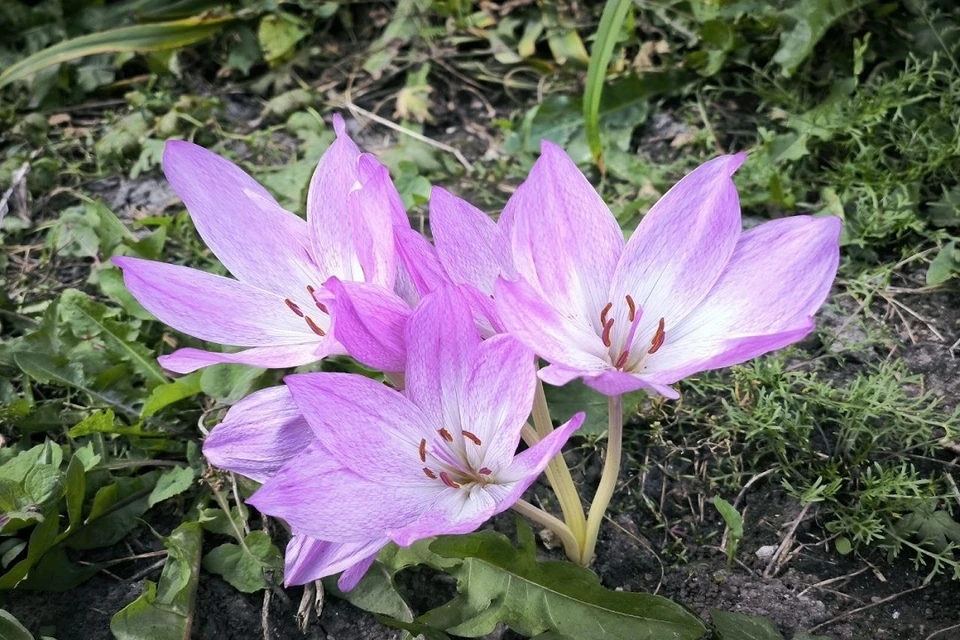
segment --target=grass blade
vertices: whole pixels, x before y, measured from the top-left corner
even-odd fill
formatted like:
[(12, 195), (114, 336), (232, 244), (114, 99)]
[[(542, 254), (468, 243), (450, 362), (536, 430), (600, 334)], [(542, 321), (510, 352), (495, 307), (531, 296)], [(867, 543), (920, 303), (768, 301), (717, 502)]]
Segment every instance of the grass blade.
[(602, 145), (599, 128), (599, 111), (602, 92), (607, 70), (622, 24), (633, 0), (608, 0), (604, 8), (596, 34), (589, 62), (583, 105), (585, 132), (591, 153), (597, 166), (603, 171)]

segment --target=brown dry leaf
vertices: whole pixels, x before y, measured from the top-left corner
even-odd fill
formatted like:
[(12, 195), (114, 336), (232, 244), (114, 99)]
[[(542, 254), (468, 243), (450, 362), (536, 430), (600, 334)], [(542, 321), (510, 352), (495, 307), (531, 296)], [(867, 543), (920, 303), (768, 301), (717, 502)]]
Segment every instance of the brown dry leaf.
[(633, 67), (639, 71), (649, 70), (655, 68), (654, 57), (671, 52), (670, 45), (664, 40), (647, 41), (642, 44), (638, 53), (633, 62)]
[(52, 114), (48, 119), (48, 124), (51, 126), (56, 126), (67, 123), (71, 122), (71, 118), (70, 114), (66, 113), (58, 113), (56, 114)]

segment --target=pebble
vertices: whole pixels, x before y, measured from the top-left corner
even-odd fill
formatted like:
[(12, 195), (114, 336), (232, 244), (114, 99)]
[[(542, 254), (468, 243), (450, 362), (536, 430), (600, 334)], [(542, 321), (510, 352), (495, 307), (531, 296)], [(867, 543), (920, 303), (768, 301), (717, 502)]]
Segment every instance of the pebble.
[(760, 559), (765, 559), (769, 558), (773, 556), (777, 549), (777, 545), (766, 545), (760, 547), (755, 553), (756, 557)]

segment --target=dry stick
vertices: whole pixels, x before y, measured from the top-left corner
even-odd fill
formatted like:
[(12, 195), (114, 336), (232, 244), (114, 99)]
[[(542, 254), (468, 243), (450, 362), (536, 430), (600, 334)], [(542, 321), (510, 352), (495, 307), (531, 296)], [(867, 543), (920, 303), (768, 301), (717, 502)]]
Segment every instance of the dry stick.
[(264, 592), (264, 594), (261, 615), (261, 621), (263, 636), (263, 640), (271, 640), (271, 629), (269, 617), (269, 610), (272, 592), (267, 588)]
[(314, 612), (319, 616), (322, 612), (324, 597), (323, 583), (319, 580), (305, 584), (301, 600), (296, 615), (298, 627), (302, 633), (306, 633), (308, 627)]
[(768, 563), (762, 577), (769, 578), (775, 574), (778, 567), (777, 563), (779, 559), (792, 543), (796, 531), (808, 511), (813, 504), (808, 502), (803, 508), (791, 525), (789, 530)]
[(798, 594), (798, 597), (801, 597), (809, 591), (813, 589), (819, 589), (827, 585), (850, 579), (865, 572), (870, 570), (871, 566), (866, 566), (852, 573), (836, 577), (818, 582), (807, 587)]
[(960, 624), (956, 624), (939, 630), (931, 634), (924, 639), (927, 640), (933, 640), (937, 636), (945, 632), (957, 629), (960, 629)]
[(138, 572), (132, 576), (126, 579), (127, 582), (134, 582), (148, 575), (154, 571), (158, 569), (162, 568), (166, 561), (166, 558), (164, 558)]
[(930, 584), (924, 584), (887, 597), (875, 602), (848, 611), (832, 619), (817, 625), (809, 629), (808, 632), (811, 633), (861, 612), (891, 601), (903, 596), (926, 588)]
[(343, 104), (355, 117), (360, 114), (380, 124), (424, 143), (452, 154), (464, 167), (468, 173), (473, 173), (474, 167), (460, 151), (451, 146), (405, 128), (385, 118), (360, 107), (345, 98), (344, 97)]

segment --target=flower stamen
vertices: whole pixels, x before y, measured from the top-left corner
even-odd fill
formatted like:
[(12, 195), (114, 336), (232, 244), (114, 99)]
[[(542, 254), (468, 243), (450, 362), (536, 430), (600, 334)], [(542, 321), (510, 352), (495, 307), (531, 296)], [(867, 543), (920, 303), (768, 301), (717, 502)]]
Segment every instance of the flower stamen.
[(612, 302), (608, 302), (603, 308), (600, 315), (601, 326), (605, 327), (607, 323), (607, 315), (612, 308), (613, 304)]
[(603, 331), (601, 335), (602, 340), (605, 347), (609, 348), (612, 346), (611, 335), (611, 331), (614, 324), (614, 319), (611, 318), (604, 324)]
[(478, 470), (478, 473), (482, 475), (488, 475), (492, 474), (492, 470), (486, 467), (482, 467), (482, 468)]
[(422, 462), (426, 462), (426, 443), (427, 445), (426, 439), (422, 439), (419, 446), (419, 456)]
[(453, 481), (445, 471), (441, 471), (439, 475), (440, 479), (445, 485), (451, 488), (457, 489), (461, 487), (461, 485)]
[(445, 441), (453, 443), (453, 438), (449, 431), (445, 428), (438, 429), (438, 433)]
[(475, 445), (480, 446), (482, 445), (481, 439), (477, 436), (471, 432), (464, 430), (461, 431), (463, 436), (474, 443)]
[(629, 322), (633, 323), (635, 319), (636, 315), (636, 305), (634, 301), (630, 295), (626, 295), (626, 301), (628, 305), (629, 309), (629, 313), (628, 318)]
[(298, 305), (291, 300), (287, 298), (288, 299), (283, 300), (290, 310), (299, 317), (304, 317), (304, 312), (300, 309)]
[(430, 469), (426, 467), (423, 467), (423, 471), (426, 476), (431, 479), (437, 479), (437, 475)]
[(325, 331), (317, 325), (311, 317), (305, 315), (305, 320), (307, 324), (314, 333), (322, 337), (326, 335)]
[(651, 347), (648, 351), (647, 354), (653, 354), (658, 351), (665, 341), (665, 333), (664, 328), (665, 324), (665, 320), (662, 316), (659, 320), (658, 328), (651, 342)]

